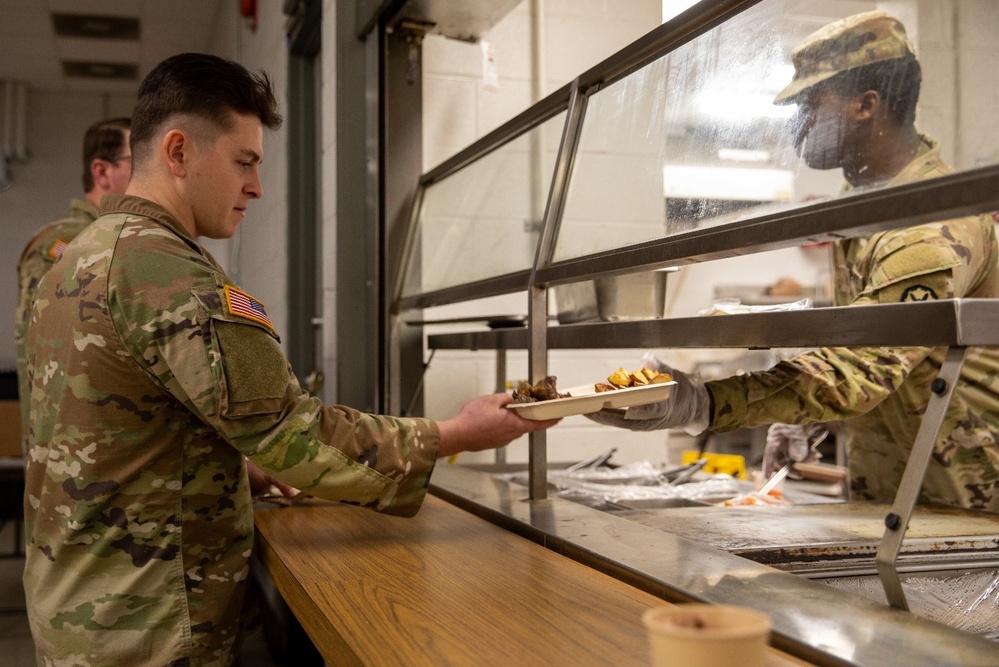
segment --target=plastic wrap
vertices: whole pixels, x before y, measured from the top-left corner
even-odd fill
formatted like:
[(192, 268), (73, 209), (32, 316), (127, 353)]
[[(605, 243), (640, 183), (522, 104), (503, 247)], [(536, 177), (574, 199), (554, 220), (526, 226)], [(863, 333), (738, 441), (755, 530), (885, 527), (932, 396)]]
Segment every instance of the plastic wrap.
[[(902, 584), (911, 612), (921, 617), (930, 619), (970, 633), (979, 634), (999, 642), (999, 571), (990, 569), (962, 572), (944, 572), (937, 574), (913, 574), (903, 575)], [(826, 583), (836, 588), (878, 601), (886, 602), (883, 586), (877, 577), (841, 577), (825, 580)]]
[(726, 298), (715, 301), (710, 308), (699, 311), (698, 315), (716, 315), (787, 311), (807, 309), (812, 308), (812, 301), (809, 297), (792, 302), (778, 304), (756, 305), (745, 305), (737, 298)]
[(594, 501), (613, 503), (630, 500), (679, 499), (709, 503), (734, 496), (741, 491), (738, 482), (733, 478), (726, 475), (717, 475), (706, 479), (671, 485), (663, 476), (664, 472), (647, 461), (640, 461), (615, 468), (601, 467), (570, 471), (549, 470), (548, 481), (554, 488), (554, 495), (581, 502)]

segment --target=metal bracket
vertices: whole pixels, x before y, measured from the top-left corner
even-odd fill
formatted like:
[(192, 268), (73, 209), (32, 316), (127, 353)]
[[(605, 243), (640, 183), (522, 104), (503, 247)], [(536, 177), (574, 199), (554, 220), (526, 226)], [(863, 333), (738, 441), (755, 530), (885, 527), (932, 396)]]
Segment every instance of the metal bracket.
[(931, 395), (907, 463), (891, 510), (885, 517), (885, 531), (876, 556), (877, 569), (889, 604), (893, 607), (905, 610), (909, 609), (897, 570), (896, 563), (914, 506), (921, 490), (924, 477), (952, 395), (968, 350), (967, 346), (953, 346), (948, 349), (939, 374), (931, 386)]
[(407, 84), (411, 86), (416, 84), (419, 80), (422, 64), (422, 44), (425, 36), (435, 28), (435, 23), (403, 18), (394, 28), (388, 31), (392, 33), (397, 32), (406, 41), (408, 50), (407, 55), (408, 62), (406, 80)]

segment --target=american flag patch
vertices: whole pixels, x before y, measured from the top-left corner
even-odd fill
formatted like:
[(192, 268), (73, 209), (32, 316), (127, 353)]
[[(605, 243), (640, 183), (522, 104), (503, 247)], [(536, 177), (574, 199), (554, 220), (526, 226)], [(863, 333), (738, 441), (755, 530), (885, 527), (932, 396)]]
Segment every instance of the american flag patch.
[(230, 314), (255, 321), (264, 325), (273, 332), (274, 330), (273, 324), (267, 315), (263, 303), (244, 292), (236, 288), (227, 285), (224, 288), (227, 306)]
[(54, 260), (60, 259), (69, 243), (62, 239), (57, 239), (46, 253)]

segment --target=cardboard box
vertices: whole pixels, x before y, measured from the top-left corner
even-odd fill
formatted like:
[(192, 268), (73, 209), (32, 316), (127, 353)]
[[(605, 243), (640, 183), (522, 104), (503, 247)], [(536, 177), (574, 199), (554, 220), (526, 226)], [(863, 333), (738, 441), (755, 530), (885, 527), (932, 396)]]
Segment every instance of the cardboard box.
[(22, 457), (20, 421), (21, 419), (19, 401), (15, 400), (0, 400), (0, 457)]

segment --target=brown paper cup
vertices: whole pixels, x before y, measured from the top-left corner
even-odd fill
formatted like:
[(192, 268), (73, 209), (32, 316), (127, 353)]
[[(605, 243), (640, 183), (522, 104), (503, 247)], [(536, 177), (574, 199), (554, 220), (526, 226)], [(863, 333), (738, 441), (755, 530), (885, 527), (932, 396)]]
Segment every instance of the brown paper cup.
[(643, 615), (643, 622), (646, 628), (651, 652), (651, 664), (655, 667), (681, 666), (686, 667), (763, 667), (766, 659), (766, 649), (772, 621), (765, 613), (747, 608), (727, 605), (683, 604), (649, 609)]

